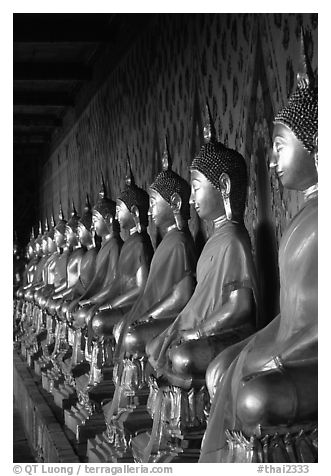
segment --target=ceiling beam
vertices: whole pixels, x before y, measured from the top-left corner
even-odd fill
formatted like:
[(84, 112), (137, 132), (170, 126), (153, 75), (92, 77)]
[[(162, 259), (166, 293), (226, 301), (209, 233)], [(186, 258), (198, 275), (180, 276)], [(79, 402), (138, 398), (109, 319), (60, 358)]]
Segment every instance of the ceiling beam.
[(73, 98), (66, 93), (56, 92), (44, 92), (22, 91), (14, 91), (14, 95), (13, 102), (14, 106), (20, 105), (21, 106), (57, 106), (55, 107), (64, 106), (73, 106), (74, 104)]
[(36, 134), (23, 133), (15, 132), (13, 135), (13, 140), (14, 144), (44, 144), (50, 142), (51, 136), (49, 133), (34, 133)]
[(114, 40), (114, 26), (110, 27), (111, 20), (115, 14), (61, 14), (53, 13), (51, 14), (14, 14), (13, 31), (13, 36), (14, 42), (44, 42), (48, 43), (61, 42), (86, 42), (90, 43), (107, 42)]
[(56, 116), (49, 115), (33, 114), (24, 114), (14, 114), (13, 119), (14, 126), (31, 127), (60, 127), (62, 124), (62, 120)]
[(13, 66), (13, 77), (14, 81), (29, 80), (41, 80), (64, 81), (71, 80), (75, 81), (80, 80), (90, 80), (92, 77), (92, 72), (91, 68), (87, 67), (80, 63), (33, 63), (29, 62), (25, 63), (19, 63), (15, 62)]

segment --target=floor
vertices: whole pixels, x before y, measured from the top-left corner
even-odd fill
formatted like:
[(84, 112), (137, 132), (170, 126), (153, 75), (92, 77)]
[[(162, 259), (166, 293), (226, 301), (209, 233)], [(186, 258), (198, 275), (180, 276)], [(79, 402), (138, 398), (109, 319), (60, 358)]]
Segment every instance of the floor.
[(18, 410), (14, 406), (13, 419), (13, 463), (26, 463), (35, 462), (34, 458), (24, 431), (23, 423), (19, 414)]

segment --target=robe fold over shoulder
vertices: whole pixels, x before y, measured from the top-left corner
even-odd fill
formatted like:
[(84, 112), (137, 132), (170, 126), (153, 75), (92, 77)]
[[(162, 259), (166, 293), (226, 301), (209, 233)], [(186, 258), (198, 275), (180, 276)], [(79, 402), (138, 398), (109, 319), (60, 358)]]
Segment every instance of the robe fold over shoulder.
[(96, 271), (93, 279), (81, 299), (88, 299), (105, 287), (110, 285), (114, 281), (116, 274), (118, 261), (122, 245), (122, 240), (118, 237), (112, 237), (107, 241), (103, 242), (96, 258)]
[(128, 237), (128, 238), (124, 243), (121, 250), (118, 262), (116, 279), (113, 282), (111, 288), (110, 286), (109, 298), (115, 297), (128, 291), (137, 286), (137, 272), (142, 267), (149, 269), (152, 253), (153, 255), (153, 249), (147, 232), (139, 233), (137, 232)]

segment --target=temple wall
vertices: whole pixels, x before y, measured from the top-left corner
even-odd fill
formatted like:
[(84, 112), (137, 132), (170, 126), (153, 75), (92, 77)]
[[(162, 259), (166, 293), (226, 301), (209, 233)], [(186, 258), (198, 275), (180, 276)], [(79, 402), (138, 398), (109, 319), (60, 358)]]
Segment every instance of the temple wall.
[[(265, 235), (258, 236), (260, 224), (266, 225), (271, 247), (276, 250), (286, 223), (297, 211), (300, 204), (298, 194), (284, 191), (267, 167), (268, 154), (271, 144), (272, 123), (273, 115), (286, 101), (295, 84), (301, 23), (309, 31), (312, 39), (310, 52), (313, 68), (317, 67), (317, 15), (305, 14), (241, 14), (173, 15), (163, 14), (157, 16), (151, 28), (141, 34), (140, 38), (97, 93), (72, 129), (44, 166), (40, 196), (41, 216), (50, 215), (52, 208), (57, 214), (60, 198), (66, 214), (70, 200), (74, 199), (77, 209), (81, 212), (86, 191), (95, 202), (100, 183), (100, 175), (103, 170), (114, 199), (123, 186), (126, 155), (128, 149), (138, 186), (147, 187), (159, 169), (165, 132), (167, 136), (175, 170), (188, 179), (189, 175), (188, 166), (202, 142), (202, 115), (207, 96), (216, 124), (219, 139), (242, 153), (246, 157), (249, 173), (249, 190), (245, 220), (252, 239), (254, 252), (258, 254), (258, 243), (264, 243)], [(196, 234), (198, 227), (197, 217), (193, 216), (190, 229)]]

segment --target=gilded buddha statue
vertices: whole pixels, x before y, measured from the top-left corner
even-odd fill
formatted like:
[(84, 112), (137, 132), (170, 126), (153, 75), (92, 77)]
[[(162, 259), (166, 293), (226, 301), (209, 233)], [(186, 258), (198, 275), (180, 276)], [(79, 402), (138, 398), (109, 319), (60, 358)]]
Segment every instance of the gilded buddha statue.
[[(121, 435), (124, 419), (127, 423), (131, 413), (135, 409), (135, 425), (145, 425), (151, 419), (146, 413), (146, 400), (149, 392), (145, 373), (147, 360), (145, 350), (146, 343), (170, 325), (191, 296), (195, 285), (196, 254), (193, 240), (187, 225), (190, 214), (189, 198), (190, 192), (188, 183), (171, 169), (171, 159), (166, 141), (162, 162), (162, 170), (149, 188), (149, 213), (154, 223), (161, 233), (162, 239), (154, 254), (145, 288), (131, 310), (114, 330), (117, 340), (115, 358), (117, 369), (115, 373), (116, 389), (112, 402), (104, 407), (105, 418), (108, 426), (107, 431), (88, 442), (88, 457), (90, 462), (101, 461), (112, 461), (115, 457), (114, 453), (121, 454), (125, 443), (122, 437), (120, 445), (116, 435)], [(133, 401), (140, 402), (132, 406)], [(116, 448), (112, 447), (116, 440)]]
[[(207, 104), (204, 132), (205, 143), (191, 165), (191, 191), (190, 202), (195, 208), (200, 218), (213, 223), (213, 231), (202, 251), (197, 266), (197, 284), (190, 300), (169, 327), (146, 345), (147, 356), (157, 376), (155, 392), (151, 392), (149, 404), (153, 418), (153, 427), (150, 433), (143, 433), (132, 439), (133, 453), (137, 461), (158, 461), (183, 451), (182, 440), (189, 446), (192, 442), (189, 432), (200, 431), (200, 442), (204, 431), (206, 405), (205, 372), (212, 359), (228, 346), (252, 334), (258, 324), (258, 292), (249, 236), (243, 222), (246, 194), (247, 176), (245, 159), (236, 151), (228, 148), (216, 140), (216, 133)], [(199, 450), (195, 445), (196, 459)]]
[(34, 235), (34, 231), (33, 227), (30, 236), (30, 240), (26, 248), (26, 256), (28, 261), (25, 269), (23, 279), (23, 283), (21, 287), (16, 291), (17, 300), (15, 312), (16, 316), (16, 320), (18, 328), (17, 336), (17, 340), (21, 340), (24, 334), (26, 326), (28, 326), (30, 322), (29, 318), (30, 314), (30, 309), (31, 305), (25, 298), (25, 294), (27, 290), (32, 287), (34, 277), (40, 257), (37, 251), (36, 246), (36, 239)]
[(107, 292), (112, 285), (116, 277), (117, 268), (120, 251), (123, 243), (119, 233), (119, 225), (115, 218), (116, 212), (116, 203), (108, 197), (105, 183), (102, 176), (102, 186), (97, 203), (93, 206), (92, 219), (93, 227), (97, 235), (102, 238), (101, 248), (98, 253), (96, 263), (96, 270), (93, 278), (83, 295), (78, 298), (73, 300), (69, 307), (68, 311), (72, 314), (73, 324), (76, 328), (80, 328), (86, 325), (100, 305), (103, 304), (107, 296)]
[[(72, 209), (71, 216), (65, 226), (64, 239), (65, 237), (65, 245), (62, 258), (65, 263), (63, 270), (63, 274), (61, 277), (61, 282), (56, 286), (52, 295), (47, 304), (47, 308), (50, 313), (60, 311), (63, 300), (66, 292), (70, 292), (79, 279), (81, 261), (86, 249), (82, 248), (82, 247), (79, 241), (77, 230), (79, 219), (74, 203), (72, 201)], [(61, 317), (60, 312), (58, 317)]]
[(102, 238), (101, 246), (96, 258), (95, 272), (84, 293), (75, 299), (67, 306), (66, 312), (67, 320), (75, 330), (76, 342), (82, 342), (84, 349), (84, 358), (81, 362), (79, 372), (74, 375), (76, 391), (79, 399), (79, 406), (65, 411), (65, 424), (76, 433), (76, 429), (93, 410), (88, 397), (88, 388), (90, 377), (93, 373), (93, 355), (91, 345), (91, 339), (87, 339), (87, 327), (90, 320), (106, 297), (109, 290), (116, 279), (118, 262), (123, 242), (119, 234), (119, 224), (115, 218), (116, 212), (116, 203), (108, 197), (105, 183), (102, 175), (102, 185), (97, 202), (94, 206), (92, 212), (92, 222), (95, 233)]
[[(101, 403), (104, 399), (110, 397), (113, 389), (113, 384), (111, 380), (113, 369), (113, 364), (112, 360), (114, 343), (113, 334), (113, 327), (130, 309), (145, 285), (153, 252), (153, 248), (146, 228), (148, 221), (147, 215), (148, 207), (148, 194), (136, 185), (132, 172), (129, 160), (128, 161), (128, 171), (125, 188), (120, 194), (116, 201), (116, 218), (120, 225), (122, 232), (128, 236), (124, 243), (119, 256), (116, 277), (111, 287), (105, 289), (99, 293), (98, 298), (105, 301), (94, 314), (89, 323), (88, 327), (89, 337), (92, 341), (92, 360), (87, 391), (90, 400)], [(83, 428), (78, 431), (82, 433)], [(69, 423), (69, 414), (67, 418)]]
[(85, 205), (82, 216), (78, 221), (77, 226), (77, 234), (79, 243), (83, 246), (86, 251), (83, 255), (81, 259), (78, 278), (74, 285), (61, 292), (60, 298), (64, 300), (61, 309), (62, 314), (67, 314), (70, 308), (70, 304), (75, 300), (80, 298), (86, 291), (95, 274), (96, 268), (96, 260), (98, 251), (95, 244), (94, 237), (94, 230), (92, 230), (92, 208), (89, 200), (89, 196), (87, 194)]
[(296, 216), (292, 219), (284, 233), (279, 247), (280, 293), (280, 314), (271, 321), (269, 325), (245, 341), (229, 348), (220, 354), (207, 370), (207, 379), (212, 398), (212, 406), (200, 458), (200, 462), (315, 462), (317, 457), (317, 313), (318, 306), (317, 273), (318, 244), (317, 239), (318, 195), (317, 150), (318, 118), (318, 88), (305, 49), (303, 33), (301, 40), (302, 52), (296, 90), (290, 97), (288, 103), (276, 116), (274, 122), (272, 157), (269, 162), (284, 187), (302, 192), (304, 196), (304, 204)]
[(95, 338), (104, 340), (112, 338), (114, 327), (130, 309), (145, 286), (153, 253), (153, 248), (146, 228), (148, 223), (148, 215), (147, 217), (149, 199), (147, 193), (135, 184), (129, 160), (128, 167), (129, 172), (126, 178), (126, 186), (119, 196), (116, 201), (116, 217), (123, 233), (129, 233), (128, 237), (125, 241), (120, 254), (118, 265), (116, 281), (107, 292), (107, 301), (101, 305), (91, 321), (91, 331)]

